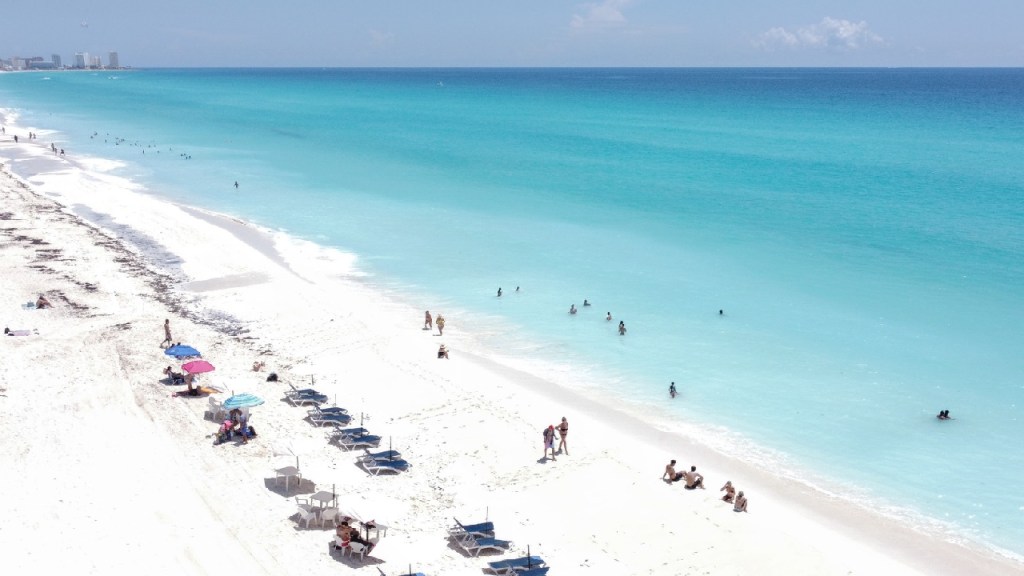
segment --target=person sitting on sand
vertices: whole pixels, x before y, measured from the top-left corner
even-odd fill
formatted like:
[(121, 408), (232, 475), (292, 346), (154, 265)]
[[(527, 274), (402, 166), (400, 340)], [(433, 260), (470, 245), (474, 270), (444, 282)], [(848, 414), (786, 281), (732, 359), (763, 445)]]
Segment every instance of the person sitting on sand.
[(448, 350), (444, 344), (441, 344), (438, 350), (437, 355), (438, 359), (444, 358), (445, 359), (449, 359), (449, 354)]
[(253, 372), (260, 372), (265, 366), (265, 362), (261, 361), (254, 361), (252, 368)]
[(747, 497), (745, 496), (743, 491), (739, 491), (736, 498), (734, 505), (734, 512), (747, 512), (748, 502)]
[(732, 481), (727, 481), (720, 491), (725, 491), (725, 495), (721, 499), (726, 502), (732, 502), (735, 496), (736, 491), (731, 482)]
[(662, 479), (671, 482), (676, 482), (682, 479), (684, 475), (682, 472), (676, 472), (675, 469), (676, 460), (672, 459), (666, 467)]
[(48, 308), (52, 308), (52, 304), (49, 301), (43, 294), (40, 293), (34, 306), (38, 309)]
[(686, 482), (685, 489), (694, 489), (698, 488), (705, 489), (703, 482), (703, 477), (700, 473), (696, 472), (696, 466), (691, 466), (690, 471), (685, 473)]
[(173, 371), (171, 366), (167, 366), (163, 371), (163, 372), (169, 379), (171, 383), (176, 385), (185, 383), (186, 380), (184, 375), (181, 373)]

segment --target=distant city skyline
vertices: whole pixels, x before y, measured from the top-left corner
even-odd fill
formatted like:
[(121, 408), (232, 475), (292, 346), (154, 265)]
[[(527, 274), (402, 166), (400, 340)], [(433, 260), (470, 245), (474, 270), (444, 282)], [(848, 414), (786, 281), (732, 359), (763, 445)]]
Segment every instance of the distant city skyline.
[(694, 3), (665, 0), (634, 0), (481, 2), (438, 0), (430, 3), (360, 2), (353, 0), (313, 0), (293, 8), (262, 0), (239, 3), (184, 0), (173, 3), (131, 3), (126, 0), (99, 0), (89, 3), (54, 0), (38, 5), (19, 4), (4, 11), (5, 29), (0, 41), (0, 58), (24, 57), (119, 51), (126, 64), (136, 67), (307, 66), (867, 66), (1024, 66), (1024, 36), (1019, 30), (1024, 4), (1017, 0), (933, 0), (924, 5), (877, 0), (842, 2), (835, 0), (783, 0), (771, 3), (730, 0), (714, 3)]

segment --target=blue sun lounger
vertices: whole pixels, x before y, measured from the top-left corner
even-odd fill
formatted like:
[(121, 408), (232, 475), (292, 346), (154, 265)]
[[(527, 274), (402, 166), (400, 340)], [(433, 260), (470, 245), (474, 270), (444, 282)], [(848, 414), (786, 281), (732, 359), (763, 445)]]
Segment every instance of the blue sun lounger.
[(404, 460), (398, 459), (396, 460), (361, 460), (359, 463), (367, 472), (376, 476), (383, 472), (389, 472), (400, 473), (408, 470), (410, 464)]
[(540, 568), (535, 568), (524, 570), (519, 570), (515, 571), (515, 576), (546, 576), (547, 572), (549, 571), (549, 567), (544, 567)]
[(544, 560), (537, 556), (530, 556), (491, 562), (489, 562), (487, 569), (499, 575), (510, 575), (520, 570), (530, 570), (534, 568), (543, 568), (546, 564)]
[(456, 526), (449, 529), (449, 533), (454, 536), (460, 534), (468, 534), (474, 536), (484, 537), (493, 536), (495, 531), (493, 522), (486, 522), (475, 524), (465, 525), (456, 519), (455, 518)]
[(502, 552), (507, 551), (513, 542), (490, 537), (482, 537), (478, 538), (468, 534), (451, 535), (456, 544), (470, 556), (479, 556), (480, 552), (488, 550), (492, 550)]
[(392, 461), (401, 459), (401, 453), (396, 450), (390, 450), (371, 453), (368, 449), (364, 449), (365, 455), (360, 457), (361, 461)]
[(363, 435), (361, 436), (342, 436), (337, 438), (338, 445), (345, 450), (352, 450), (358, 448), (364, 448), (372, 446), (377, 447), (381, 440), (381, 436), (371, 435)]

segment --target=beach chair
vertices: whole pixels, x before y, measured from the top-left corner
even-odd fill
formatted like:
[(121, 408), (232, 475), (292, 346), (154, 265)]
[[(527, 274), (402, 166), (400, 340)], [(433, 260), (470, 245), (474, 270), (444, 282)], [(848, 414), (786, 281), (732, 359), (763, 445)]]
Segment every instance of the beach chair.
[(300, 525), (304, 523), (308, 530), (310, 522), (317, 522), (317, 508), (305, 507), (299, 504), (298, 511), (298, 522)]
[(290, 390), (286, 391), (286, 396), (316, 395), (323, 395), (322, 393), (312, 388), (298, 389), (293, 384), (289, 383)]
[(322, 407), (318, 405), (314, 405), (311, 409), (307, 411), (307, 414), (311, 416), (315, 415), (326, 414), (348, 414), (347, 410), (341, 407), (333, 406), (335, 407)]
[(337, 438), (338, 445), (343, 449), (349, 451), (359, 448), (374, 447), (378, 446), (381, 440), (381, 436), (372, 435), (355, 436), (344, 436)]
[(463, 534), (467, 534), (480, 537), (490, 537), (494, 535), (494, 526), (493, 522), (486, 522), (475, 524), (465, 525), (456, 519), (454, 519), (457, 525), (449, 529), (449, 534), (453, 536)]
[(385, 461), (401, 459), (401, 452), (394, 450), (390, 450), (372, 453), (368, 449), (364, 449), (365, 454), (359, 457), (361, 461)]
[(515, 573), (516, 576), (546, 576), (550, 568), (545, 566), (540, 568), (534, 568), (522, 570), (516, 570)]
[(329, 442), (339, 442), (345, 439), (350, 438), (364, 436), (369, 434), (368, 430), (359, 426), (358, 428), (349, 428), (345, 429), (341, 428), (336, 428), (327, 435)]
[(209, 405), (208, 412), (211, 416), (211, 421), (218, 422), (226, 418), (227, 414), (223, 407), (223, 403), (218, 399), (211, 395), (208, 399)]
[(546, 565), (545, 561), (541, 558), (537, 556), (529, 556), (490, 562), (488, 563), (488, 567), (483, 570), (489, 571), (499, 575), (511, 575), (515, 573), (519, 570), (530, 570), (536, 568), (541, 568)]
[(316, 405), (328, 402), (328, 397), (323, 394), (312, 394), (292, 395), (286, 394), (285, 399), (290, 402), (294, 406), (303, 406), (311, 404)]
[(360, 460), (359, 463), (367, 472), (375, 476), (379, 475), (382, 472), (393, 472), (397, 474), (408, 470), (410, 464), (404, 460), (399, 459), (395, 460)]
[(369, 539), (370, 546), (365, 545), (354, 541), (350, 542), (348, 548), (350, 556), (354, 557), (357, 553), (362, 561), (369, 552), (370, 547), (375, 547), (377, 541), (374, 539)]
[(351, 420), (350, 416), (346, 414), (332, 413), (321, 413), (313, 413), (309, 415), (309, 419), (312, 424), (319, 427), (323, 427), (324, 425), (341, 426), (348, 424)]
[(453, 535), (452, 538), (458, 546), (470, 556), (479, 556), (480, 552), (487, 550), (493, 550), (501, 552), (507, 551), (511, 545), (511, 541), (503, 540), (490, 537), (485, 537), (477, 538), (467, 533), (462, 535)]

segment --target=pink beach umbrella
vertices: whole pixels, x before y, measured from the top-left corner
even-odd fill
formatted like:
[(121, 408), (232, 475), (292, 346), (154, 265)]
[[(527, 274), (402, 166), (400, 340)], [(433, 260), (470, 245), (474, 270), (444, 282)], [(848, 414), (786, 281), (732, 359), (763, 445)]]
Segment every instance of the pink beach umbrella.
[(200, 374), (214, 371), (215, 367), (207, 361), (203, 360), (196, 360), (182, 365), (181, 369), (191, 374)]

